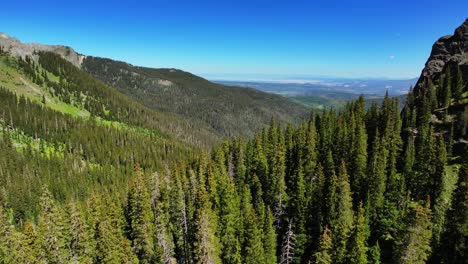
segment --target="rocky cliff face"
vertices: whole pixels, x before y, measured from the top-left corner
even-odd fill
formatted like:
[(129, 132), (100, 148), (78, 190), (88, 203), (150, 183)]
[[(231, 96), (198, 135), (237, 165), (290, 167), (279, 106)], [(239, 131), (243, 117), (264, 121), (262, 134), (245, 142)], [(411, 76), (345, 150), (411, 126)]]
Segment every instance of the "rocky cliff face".
[[(464, 23), (456, 29), (453, 35), (443, 37), (436, 41), (433, 46), (431, 54), (423, 70), (414, 90), (414, 103), (420, 110), (425, 108), (430, 101), (431, 87), (430, 82), (435, 86), (436, 106), (431, 106), (432, 112), (431, 122), (436, 132), (445, 136), (447, 143), (453, 142), (454, 152), (460, 155), (464, 155), (468, 149), (468, 18)], [(460, 73), (461, 75), (461, 85), (460, 82)]]
[(435, 83), (436, 83), (447, 64), (458, 64), (464, 74), (465, 80), (468, 80), (468, 18), (462, 25), (455, 30), (454, 34), (442, 37), (436, 41), (432, 48), (431, 55), (426, 63), (416, 87), (424, 86), (428, 79), (431, 79)]
[(17, 39), (10, 36), (4, 33), (0, 33), (0, 45), (13, 56), (18, 56), (22, 57), (29, 56), (35, 59), (34, 51), (48, 51), (56, 53), (60, 55), (65, 59), (69, 61), (79, 68), (82, 63), (85, 56), (78, 53), (71, 48), (66, 46), (58, 45), (47, 45), (35, 43), (22, 43)]

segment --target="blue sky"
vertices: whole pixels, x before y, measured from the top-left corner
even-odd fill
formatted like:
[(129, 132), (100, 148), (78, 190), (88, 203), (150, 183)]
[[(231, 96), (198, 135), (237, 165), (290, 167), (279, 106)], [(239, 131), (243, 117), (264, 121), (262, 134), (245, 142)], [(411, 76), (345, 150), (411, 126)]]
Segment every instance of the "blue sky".
[(80, 53), (126, 61), (132, 64), (153, 67), (174, 67), (212, 78), (231, 76), (238, 78), (249, 76), (306, 78), (315, 76), (409, 78), (418, 76), (429, 54), (434, 41), (442, 35), (451, 34), (468, 16), (468, 1), (396, 0), (353, 1), (315, 0), (302, 1), (296, 0), (282, 1), (268, 0), (233, 1), (223, 0), (200, 0), (108, 1), (104, 0), (96, 1), (27, 1), (4, 1), (1, 5), (0, 30), (27, 42), (70, 45)]

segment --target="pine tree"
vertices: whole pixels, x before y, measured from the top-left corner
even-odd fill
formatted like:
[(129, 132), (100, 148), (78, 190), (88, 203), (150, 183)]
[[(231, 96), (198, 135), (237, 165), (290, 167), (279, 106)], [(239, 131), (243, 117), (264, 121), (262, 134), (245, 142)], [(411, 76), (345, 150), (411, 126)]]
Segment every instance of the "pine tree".
[(380, 264), (381, 262), (381, 251), (378, 240), (375, 245), (369, 249), (368, 258), (368, 263), (371, 264)]
[(4, 210), (2, 206), (0, 206), (0, 263), (39, 263), (35, 256), (35, 252), (28, 245), (25, 236), (19, 232), (17, 232), (11, 222), (10, 218)]
[(216, 214), (212, 208), (212, 202), (207, 191), (207, 178), (205, 174), (205, 168), (206, 164), (202, 160), (198, 173), (199, 181), (195, 201), (195, 210), (194, 215), (195, 225), (197, 228), (194, 235), (193, 248), (193, 258), (197, 264), (203, 264), (208, 263), (210, 264), (221, 263), (220, 255), (219, 242), (218, 238), (216, 234), (218, 227), (218, 220)]
[(34, 223), (30, 220), (27, 220), (24, 224), (23, 228), (24, 240), (24, 244), (26, 249), (28, 248), (30, 249), (30, 253), (29, 255), (34, 258), (37, 259), (37, 251), (38, 253), (37, 246), (37, 234), (36, 230), (37, 228)]
[[(183, 189), (182, 182), (185, 178), (183, 172), (184, 168), (180, 165), (176, 166), (172, 181), (172, 190), (169, 194), (170, 218), (170, 226), (171, 232), (174, 238), (175, 249), (175, 253), (178, 263), (184, 264), (188, 264), (190, 260), (189, 225), (189, 213), (187, 209), (188, 205), (187, 196)], [(152, 176), (156, 179), (158, 178), (157, 173)], [(154, 183), (156, 185), (155, 180)]]
[(273, 162), (270, 166), (271, 176), (272, 177), (274, 186), (273, 185), (274, 194), (272, 206), (274, 211), (275, 225), (278, 229), (282, 224), (283, 219), (286, 212), (286, 207), (288, 200), (286, 189), (285, 175), (286, 167), (286, 151), (284, 135), (281, 128), (277, 128), (277, 142), (274, 149), (274, 153)]
[(442, 191), (445, 174), (445, 167), (447, 160), (447, 155), (446, 148), (443, 136), (439, 136), (437, 140), (433, 155), (432, 163), (434, 167), (434, 171), (432, 177), (432, 184), (431, 189), (430, 196), (435, 198), (439, 197)]
[(382, 208), (384, 201), (384, 197), (386, 185), (386, 157), (387, 151), (382, 144), (378, 130), (375, 135), (368, 167), (369, 186), (368, 187), (370, 196), (368, 198), (371, 202), (371, 212), (373, 219), (377, 216), (377, 212)]
[(295, 252), (295, 263), (299, 263), (304, 253), (307, 241), (306, 228), (305, 230), (307, 211), (307, 206), (306, 189), (303, 171), (302, 166), (298, 165), (297, 169), (293, 173), (295, 174), (291, 178), (290, 187), (288, 188), (290, 200), (289, 201), (289, 215), (294, 217), (293, 229), (296, 237)]
[(277, 263), (276, 249), (277, 247), (277, 237), (274, 226), (274, 218), (270, 210), (267, 210), (265, 213), (263, 227), (263, 242), (265, 258), (265, 263)]
[(154, 244), (153, 238), (154, 236), (153, 215), (151, 209), (151, 201), (145, 182), (143, 172), (137, 167), (135, 172), (136, 174), (134, 179), (130, 186), (128, 194), (127, 211), (129, 222), (129, 226), (130, 230), (129, 233), (132, 243), (133, 251), (138, 257), (141, 263), (151, 263), (155, 261)]
[(68, 218), (70, 230), (69, 232), (71, 237), (70, 242), (71, 259), (78, 262), (83, 263), (91, 263), (93, 259), (95, 253), (93, 247), (91, 234), (90, 236), (89, 232), (89, 228), (86, 223), (83, 214), (74, 202), (70, 202), (68, 206)]
[(334, 166), (333, 157), (330, 150), (326, 158), (324, 169), (325, 175), (324, 192), (324, 199), (322, 211), (323, 215), (323, 221), (322, 225), (330, 225), (334, 216), (336, 215), (337, 188), (338, 180), (334, 170)]
[(367, 255), (368, 249), (367, 244), (367, 240), (369, 235), (369, 231), (368, 220), (366, 219), (366, 215), (365, 210), (361, 202), (359, 205), (355, 221), (355, 227), (353, 233), (351, 237), (351, 241), (348, 256), (349, 254), (349, 263), (362, 264), (368, 263)]
[(436, 88), (432, 81), (432, 80), (429, 79), (428, 82), (428, 96), (427, 94), (428, 99), (427, 101), (430, 106), (430, 109), (431, 111), (437, 108), (438, 105)]
[(450, 103), (452, 96), (452, 82), (451, 71), (449, 66), (447, 66), (445, 70), (445, 75), (443, 79), (442, 94), (441, 96), (442, 100), (442, 107), (447, 107), (451, 104)]
[(331, 221), (333, 237), (334, 237), (333, 248), (333, 258), (335, 263), (344, 263), (346, 260), (346, 253), (347, 243), (353, 227), (354, 218), (353, 213), (352, 204), (352, 200), (349, 182), (349, 179), (344, 161), (340, 164), (338, 183), (336, 190), (337, 190), (336, 211), (336, 215), (333, 215), (332, 221)]
[(155, 239), (155, 258), (166, 264), (171, 263), (173, 256), (173, 250), (174, 246), (170, 232), (169, 221), (170, 216), (169, 203), (169, 193), (172, 186), (169, 177), (170, 177), (169, 173), (164, 174), (163, 183), (165, 183), (160, 185), (159, 174), (155, 173), (152, 178), (151, 199), (151, 207), (153, 215), (154, 225), (156, 234)]
[(352, 176), (351, 184), (353, 195), (356, 201), (364, 199), (366, 192), (365, 192), (367, 184), (366, 179), (367, 153), (367, 134), (364, 123), (362, 121), (357, 124), (355, 133), (356, 143), (352, 152), (351, 171), (351, 178)]
[(432, 225), (431, 220), (432, 214), (429, 199), (425, 206), (417, 203), (414, 206), (406, 236), (404, 237), (403, 247), (399, 261), (401, 263), (422, 264), (426, 262), (431, 252), (431, 247), (430, 247), (432, 235)]
[(327, 225), (325, 227), (323, 233), (320, 240), (320, 244), (318, 250), (314, 255), (315, 260), (314, 263), (319, 264), (329, 264), (333, 263), (332, 259), (332, 255), (331, 251), (333, 246), (331, 232)]
[(243, 220), (243, 238), (242, 247), (243, 263), (264, 263), (264, 247), (262, 241), (262, 230), (259, 230), (260, 222), (254, 208), (251, 203), (251, 197), (250, 192), (248, 188), (244, 188), (243, 197), (241, 208)]
[(459, 65), (457, 65), (457, 69), (455, 77), (455, 82), (453, 92), (453, 96), (455, 99), (456, 100), (460, 100), (462, 96), (464, 88), (463, 75)]
[(460, 168), (458, 183), (453, 195), (453, 202), (447, 216), (445, 231), (442, 237), (442, 248), (441, 252), (443, 263), (463, 263), (468, 257), (468, 244), (467, 240), (468, 236), (468, 161), (465, 160), (461, 170)]
[(225, 166), (224, 156), (221, 150), (219, 148), (215, 154), (218, 171), (218, 192), (220, 201), (219, 218), (220, 233), (219, 235), (222, 246), (222, 255), (221, 255), (223, 263), (241, 263), (240, 246), (239, 236), (240, 228), (240, 202), (234, 187), (233, 179), (228, 176)]
[(41, 213), (39, 218), (37, 242), (39, 251), (38, 254), (41, 261), (49, 263), (64, 263), (68, 257), (67, 250), (67, 245), (66, 228), (64, 219), (61, 210), (56, 204), (52, 195), (49, 191), (47, 186), (43, 186), (42, 195), (40, 199)]

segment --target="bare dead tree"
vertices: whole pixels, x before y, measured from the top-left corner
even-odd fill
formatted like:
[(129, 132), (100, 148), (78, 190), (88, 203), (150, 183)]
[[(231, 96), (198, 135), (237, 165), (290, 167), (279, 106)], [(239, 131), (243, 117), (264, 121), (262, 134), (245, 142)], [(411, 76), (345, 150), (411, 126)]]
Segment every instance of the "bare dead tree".
[(289, 264), (293, 263), (294, 254), (295, 246), (295, 242), (296, 238), (294, 233), (292, 229), (292, 224), (293, 220), (291, 219), (289, 223), (288, 229), (285, 235), (285, 236), (282, 247), (282, 251), (280, 260), (279, 264)]
[(282, 199), (282, 195), (280, 192), (279, 196), (278, 201), (274, 209), (274, 224), (277, 230), (278, 230), (281, 228), (282, 224), (282, 220), (285, 213), (285, 206)]

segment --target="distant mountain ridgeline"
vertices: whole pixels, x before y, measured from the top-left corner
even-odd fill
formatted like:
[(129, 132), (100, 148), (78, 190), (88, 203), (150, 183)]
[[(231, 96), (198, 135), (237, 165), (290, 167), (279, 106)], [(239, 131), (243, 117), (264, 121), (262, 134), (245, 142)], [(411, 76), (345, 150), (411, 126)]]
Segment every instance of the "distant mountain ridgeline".
[(406, 99), (406, 95), (411, 87), (415, 85), (418, 79), (398, 80), (372, 79), (330, 79), (304, 80), (281, 80), (259, 81), (215, 81), (221, 84), (254, 88), (258, 90), (281, 95), (310, 109), (317, 110), (322, 110), (332, 108), (342, 108), (347, 102), (358, 99), (359, 95), (364, 95), (368, 108), (374, 102), (382, 102), (386, 93), (393, 97), (399, 97), (402, 107)]
[(135, 66), (122, 62), (93, 57), (86, 57), (82, 64), (82, 69), (97, 78), (150, 108), (163, 112), (173, 113), (186, 118), (187, 122), (199, 124), (214, 130), (222, 137), (241, 135), (250, 135), (267, 124), (273, 118), (282, 123), (291, 122), (295, 123), (308, 114), (308, 110), (300, 105), (292, 102), (280, 96), (266, 93), (249, 88), (235, 87), (229, 87), (211, 82), (187, 72), (175, 69), (155, 69)]

